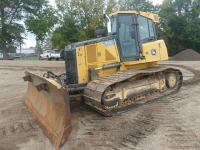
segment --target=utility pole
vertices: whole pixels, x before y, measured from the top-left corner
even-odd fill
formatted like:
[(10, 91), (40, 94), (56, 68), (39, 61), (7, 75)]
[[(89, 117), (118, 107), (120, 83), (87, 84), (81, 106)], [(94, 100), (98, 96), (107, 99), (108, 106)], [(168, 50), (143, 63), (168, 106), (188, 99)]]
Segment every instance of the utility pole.
[(20, 43), (20, 56), (21, 54), (21, 41)]

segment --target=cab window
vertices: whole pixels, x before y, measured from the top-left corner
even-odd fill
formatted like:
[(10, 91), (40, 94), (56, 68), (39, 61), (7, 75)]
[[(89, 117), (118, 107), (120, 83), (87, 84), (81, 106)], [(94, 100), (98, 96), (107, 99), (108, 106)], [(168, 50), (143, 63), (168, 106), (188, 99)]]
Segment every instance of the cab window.
[(149, 29), (150, 37), (152, 37), (152, 38), (156, 36), (155, 33), (154, 24), (152, 20), (148, 19)]
[(122, 57), (136, 57), (137, 55), (137, 50), (136, 45), (135, 36), (130, 35), (133, 34), (135, 34), (133, 23), (133, 16), (131, 15), (120, 15), (119, 18), (119, 41), (121, 49)]
[(116, 16), (115, 16), (111, 18), (111, 30), (112, 34), (115, 34), (117, 31), (117, 20)]
[(146, 41), (157, 39), (156, 38), (155, 32), (154, 25), (153, 21), (147, 18), (142, 16), (138, 16), (138, 20), (139, 30), (140, 40), (145, 42)]

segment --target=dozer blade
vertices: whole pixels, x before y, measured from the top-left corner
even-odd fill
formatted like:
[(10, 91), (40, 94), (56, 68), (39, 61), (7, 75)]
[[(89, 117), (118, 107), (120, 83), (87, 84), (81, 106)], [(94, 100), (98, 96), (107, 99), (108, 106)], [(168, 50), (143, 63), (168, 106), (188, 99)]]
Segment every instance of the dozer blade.
[(56, 80), (41, 77), (29, 72), (25, 72), (26, 77), (23, 77), (24, 81), (28, 81), (28, 89), (26, 94), (23, 99), (26, 106), (31, 113), (38, 122), (45, 133), (50, 140), (54, 145), (56, 150), (58, 150), (61, 145), (66, 141), (70, 134), (72, 130), (71, 118), (70, 113), (69, 96), (68, 91), (55, 81)]

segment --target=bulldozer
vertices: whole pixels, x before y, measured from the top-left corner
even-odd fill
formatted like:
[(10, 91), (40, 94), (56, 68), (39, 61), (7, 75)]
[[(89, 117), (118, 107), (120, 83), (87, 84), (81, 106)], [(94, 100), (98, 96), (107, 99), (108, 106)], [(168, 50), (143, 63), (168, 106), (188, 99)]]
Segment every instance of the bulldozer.
[(107, 36), (85, 41), (70, 44), (65, 47), (64, 57), (66, 69), (63, 74), (56, 74), (50, 71), (41, 76), (26, 71), (23, 79), (28, 82), (28, 89), (23, 99), (28, 109), (38, 122), (45, 133), (55, 147), (55, 149), (59, 149), (65, 142), (71, 133), (72, 127), (70, 112), (70, 102), (71, 98), (77, 95), (81, 96), (80, 100), (98, 112), (105, 116), (110, 116), (130, 110), (134, 106), (148, 102), (152, 100), (178, 92), (181, 87), (183, 80), (182, 72), (178, 69), (170, 66), (163, 65), (159, 65), (157, 61), (168, 60), (168, 52), (164, 40), (158, 40), (156, 30), (155, 24), (160, 22), (157, 14), (135, 10), (131, 11), (118, 11), (104, 16), (107, 22), (108, 35)]

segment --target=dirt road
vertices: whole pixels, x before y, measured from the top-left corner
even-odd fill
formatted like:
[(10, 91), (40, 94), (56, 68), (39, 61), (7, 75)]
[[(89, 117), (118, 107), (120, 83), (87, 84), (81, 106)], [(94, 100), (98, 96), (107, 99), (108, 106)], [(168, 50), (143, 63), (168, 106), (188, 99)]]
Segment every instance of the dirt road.
[[(125, 113), (109, 118), (104, 117), (85, 106), (80, 105), (77, 101), (71, 101), (71, 110), (74, 129), (68, 141), (62, 146), (61, 150), (68, 149), (72, 150), (76, 149), (87, 150), (99, 149), (105, 150), (114, 149), (116, 150), (121, 149), (158, 150), (162, 149), (169, 150), (178, 150), (187, 149), (196, 150), (200, 149), (200, 89), (200, 62), (174, 62), (170, 61), (161, 63), (173, 65), (175, 64), (183, 71), (184, 79), (184, 83), (179, 93), (166, 97), (160, 99), (133, 109)], [(27, 85), (22, 79), (23, 73), (26, 70), (32, 71), (38, 74), (42, 74), (47, 70), (52, 70), (60, 73), (65, 71), (64, 61), (52, 61), (47, 63), (46, 61), (0, 61), (0, 150), (28, 150), (49, 150), (54, 149), (53, 147), (40, 128), (29, 113), (24, 105), (23, 106), (22, 98), (26, 91)]]

